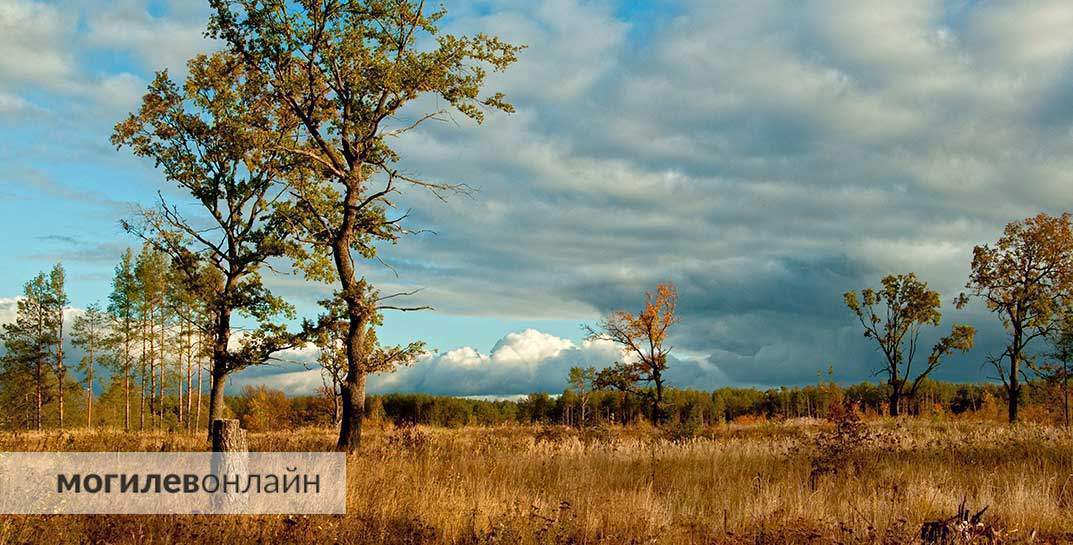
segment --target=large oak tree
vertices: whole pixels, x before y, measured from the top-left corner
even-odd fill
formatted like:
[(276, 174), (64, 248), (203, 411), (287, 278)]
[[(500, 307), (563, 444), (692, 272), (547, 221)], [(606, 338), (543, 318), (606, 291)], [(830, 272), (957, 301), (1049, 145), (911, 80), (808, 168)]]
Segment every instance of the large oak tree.
[[(206, 305), (211, 317), (204, 331), (211, 340), (211, 393), (209, 403), (209, 421), (222, 417), (225, 379), (231, 372), (267, 362), (274, 353), (300, 344), (300, 339), (275, 322), (279, 316), (293, 316), (292, 307), (265, 288), (261, 273), (271, 259), (288, 253), (287, 232), (276, 204), (287, 187), (288, 157), (277, 144), (278, 133), (261, 129), (267, 126), (276, 127), (273, 97), (267, 94), (260, 74), (247, 72), (245, 62), (227, 53), (197, 56), (188, 63), (189, 76), (181, 87), (170, 79), (166, 71), (157, 74), (138, 111), (116, 125), (112, 141), (117, 147), (129, 146), (135, 155), (152, 159), (168, 179), (190, 194), (200, 206), (199, 214), (207, 219), (188, 218), (180, 207), (161, 197), (158, 208), (143, 210), (137, 219), (122, 225), (171, 257), (174, 267), (184, 275), (189, 290)], [(237, 312), (257, 324), (252, 330), (232, 344), (232, 319)]]
[(992, 355), (990, 361), (998, 372), (1008, 396), (1008, 418), (1010, 423), (1017, 423), (1026, 361), (1030, 362), (1033, 356), (1028, 350), (1033, 341), (1053, 335), (1060, 325), (1061, 311), (1073, 298), (1073, 230), (1070, 213), (1055, 217), (1042, 213), (1036, 216), (1008, 224), (999, 240), (993, 245), (981, 245), (974, 248), (970, 277), (965, 287), (970, 291), (959, 298), (959, 305), (964, 306), (971, 296), (983, 300), (988, 310), (998, 315), (1010, 336), (1006, 347), (1000, 354)]
[[(210, 0), (214, 10), (209, 29), (210, 36), (223, 40), (231, 52), (245, 60), (247, 70), (266, 80), (274, 100), (286, 107), (292, 119), (283, 121), (283, 128), (298, 125), (281, 148), (304, 161), (305, 175), (297, 178), (291, 192), (293, 225), (312, 253), (304, 262), (312, 277), (336, 281), (348, 315), (346, 342), (347, 370), (341, 392), (343, 417), (337, 446), (348, 451), (359, 448), (366, 376), (370, 371), (367, 335), (381, 305), (370, 294), (375, 291), (357, 268), (356, 256), (374, 258), (378, 241), (393, 241), (403, 231), (398, 218), (389, 218), (394, 196), (405, 187), (424, 188), (441, 196), (462, 186), (428, 181), (402, 172), (392, 139), (430, 120), (442, 118), (451, 108), (480, 123), (484, 118), (484, 109), (513, 111), (501, 93), (482, 94), (488, 68), (501, 71), (515, 61), (518, 47), (487, 35), (457, 36), (441, 33), (437, 25), (445, 11), (427, 12), (424, 1), (400, 0)], [(421, 97), (438, 98), (447, 108), (422, 110)]]

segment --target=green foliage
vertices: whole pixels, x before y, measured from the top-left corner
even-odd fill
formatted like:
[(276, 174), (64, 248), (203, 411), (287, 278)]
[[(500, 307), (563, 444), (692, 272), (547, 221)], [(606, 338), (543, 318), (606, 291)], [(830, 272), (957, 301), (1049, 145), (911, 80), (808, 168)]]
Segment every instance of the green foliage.
[[(197, 56), (188, 62), (189, 77), (181, 87), (170, 79), (166, 71), (158, 73), (137, 111), (116, 125), (112, 140), (117, 147), (129, 147), (135, 155), (152, 159), (168, 179), (197, 200), (213, 228), (207, 230), (198, 222), (188, 220), (177, 207), (162, 199), (156, 210), (142, 210), (136, 221), (123, 221), (124, 228), (146, 240), (157, 251), (170, 257), (170, 270), (162, 265), (144, 268), (157, 276), (140, 278), (148, 292), (158, 294), (156, 286), (170, 272), (182, 275), (175, 279), (184, 293), (172, 293), (191, 302), (202, 302), (210, 319), (199, 325), (214, 334), (220, 353), (214, 354), (214, 363), (222, 374), (266, 362), (274, 352), (297, 344), (298, 338), (273, 322), (280, 317), (294, 317), (293, 307), (265, 287), (260, 271), (268, 260), (290, 253), (294, 244), (287, 235), (286, 216), (275, 205), (287, 187), (285, 179), (290, 169), (289, 155), (267, 129), (276, 123), (275, 105), (257, 72), (248, 72), (239, 58), (223, 53)], [(231, 313), (242, 314), (258, 323), (253, 332), (241, 339), (239, 349), (229, 350)]]
[[(54, 384), (63, 384), (65, 369), (62, 356), (63, 311), (68, 302), (64, 287), (65, 277), (62, 265), (56, 264), (49, 274), (41, 272), (23, 286), (23, 295), (18, 301), (15, 322), (4, 324), (2, 335), (4, 354), (0, 361), (4, 384), (22, 385), (22, 389), (6, 392), (13, 410), (21, 409), (21, 414), (11, 419), (38, 428), (44, 427), (45, 405), (50, 402), (53, 395), (62, 396), (62, 389), (54, 388)], [(19, 393), (23, 394), (21, 401), (16, 398)]]
[(924, 367), (914, 376), (912, 368), (917, 351), (920, 332), (924, 326), (938, 327), (942, 319), (940, 293), (931, 289), (913, 273), (883, 277), (881, 289), (864, 288), (859, 295), (852, 291), (844, 294), (844, 303), (857, 317), (864, 329), (864, 337), (874, 340), (886, 360), (881, 372), (886, 375), (891, 388), (890, 411), (893, 416), (899, 414), (903, 390), (910, 399), (915, 395), (921, 382), (940, 365), (942, 359), (954, 351), (967, 351), (973, 347), (975, 329), (968, 325), (954, 324), (950, 334), (940, 339), (932, 349)]
[[(246, 73), (257, 75), (274, 101), (283, 107), (273, 125), (278, 142), (304, 167), (292, 178), (292, 201), (283, 205), (292, 228), (307, 247), (295, 254), (309, 277), (324, 280), (353, 275), (350, 268), (332, 271), (331, 262), (349, 261), (351, 249), (366, 258), (374, 257), (376, 241), (393, 241), (403, 231), (396, 220), (389, 220), (385, 209), (391, 207), (390, 195), (403, 183), (436, 191), (450, 190), (452, 186), (427, 182), (403, 174), (392, 165), (400, 159), (390, 140), (446, 111), (423, 114), (404, 126), (389, 126), (409, 103), (425, 95), (436, 95), (457, 111), (480, 123), (485, 118), (482, 108), (513, 111), (500, 92), (480, 97), (488, 68), (501, 71), (514, 62), (520, 48), (486, 35), (463, 37), (441, 34), (436, 24), (446, 12), (425, 13), (422, 3), (401, 0), (355, 3), (333, 0), (303, 0), (295, 4), (279, 0), (212, 0), (213, 13), (208, 34), (223, 41), (235, 57), (243, 60)], [(384, 185), (374, 188), (371, 178), (382, 174)]]

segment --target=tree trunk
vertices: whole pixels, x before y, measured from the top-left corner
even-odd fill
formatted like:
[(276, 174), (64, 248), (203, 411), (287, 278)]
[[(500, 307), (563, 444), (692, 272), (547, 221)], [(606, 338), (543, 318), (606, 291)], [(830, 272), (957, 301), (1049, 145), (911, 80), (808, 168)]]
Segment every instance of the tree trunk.
[(1019, 407), (1021, 391), (1021, 387), (1017, 379), (1011, 376), (1010, 383), (1008, 390), (1009, 399), (1008, 408), (1008, 421), (1010, 424), (1014, 424), (1018, 423), (1019, 419), (1018, 411)]
[[(221, 373), (214, 369), (210, 373), (211, 382), (210, 386), (209, 409), (208, 415), (210, 423), (222, 419), (225, 404), (224, 395), (224, 389), (226, 377), (226, 373)], [(211, 433), (212, 426), (210, 426), (210, 439)]]
[(1063, 405), (1064, 427), (1067, 431), (1070, 426), (1070, 413), (1069, 390), (1069, 371), (1067, 369), (1063, 371), (1063, 384), (1062, 388), (1063, 392)]
[(357, 373), (349, 373), (341, 388), (342, 406), (342, 415), (339, 439), (337, 445), (338, 449), (345, 452), (354, 452), (360, 449), (362, 425), (365, 409), (365, 388), (367, 375), (359, 370)]
[(194, 432), (200, 424), (201, 406), (202, 406), (201, 401), (203, 387), (202, 383), (203, 371), (203, 366), (199, 357), (198, 365), (197, 390), (196, 413), (193, 425)]
[(149, 338), (148, 355), (148, 373), (149, 371), (148, 398), (149, 424), (151, 427), (155, 425), (154, 416), (156, 411), (155, 404), (156, 380), (156, 356), (155, 345), (156, 341), (155, 334), (155, 307), (151, 307), (149, 313), (149, 325), (147, 334)]
[(165, 358), (166, 330), (165, 332), (166, 322), (166, 310), (162, 303), (160, 309), (160, 335), (159, 354), (160, 360), (158, 366), (158, 373), (157, 410), (157, 422), (156, 426), (159, 431), (163, 428), (164, 398)]
[(93, 396), (93, 377), (94, 357), (94, 353), (91, 349), (88, 354), (89, 356), (89, 365), (87, 371), (87, 427), (92, 428)]
[(35, 387), (36, 401), (35, 426), (38, 431), (42, 430), (43, 426), (43, 386), (44, 374), (42, 361), (38, 360), (35, 370)]
[[(230, 419), (211, 420), (210, 435), (213, 454), (212, 461), (212, 473), (223, 483), (229, 476), (241, 479), (248, 476), (248, 449), (246, 431), (241, 428), (238, 420)], [(249, 499), (247, 493), (239, 491), (237, 487), (229, 491), (226, 487), (221, 486), (222, 490), (211, 497), (216, 512), (241, 513), (243, 507), (247, 505)]]
[(341, 288), (341, 296), (346, 304), (349, 322), (345, 343), (347, 366), (343, 384), (341, 388), (342, 406), (342, 416), (337, 449), (347, 452), (354, 452), (360, 447), (361, 423), (364, 411), (366, 371), (363, 367), (365, 362), (365, 349), (364, 342), (370, 311), (367, 307), (365, 284), (357, 281), (351, 249), (352, 236), (359, 219), (357, 214), (362, 184), (360, 165), (345, 182), (347, 187), (344, 199), (343, 216), (336, 236), (332, 242), (332, 255)]
[(130, 432), (130, 392), (129, 383), (130, 381), (129, 370), (124, 370), (124, 431)]
[(130, 431), (130, 382), (131, 360), (128, 334), (129, 328), (129, 323), (127, 329), (124, 333), (124, 365), (123, 370), (124, 410), (124, 431)]
[(193, 394), (192, 393), (192, 384), (193, 386), (192, 376), (194, 352), (194, 344), (193, 333), (192, 330), (188, 336), (189, 343), (188, 347), (186, 367), (186, 426), (187, 430), (193, 430), (197, 423), (191, 424)]
[(58, 413), (58, 421), (60, 430), (64, 428), (64, 391), (65, 385), (66, 367), (63, 360), (63, 350), (62, 346), (63, 336), (63, 311), (61, 307), (59, 314), (59, 321), (57, 339), (56, 368), (58, 379), (57, 391)]
[(179, 334), (180, 338), (176, 340), (177, 348), (176, 352), (177, 356), (176, 367), (178, 375), (177, 387), (178, 391), (177, 423), (180, 428), (184, 422), (183, 387), (183, 353), (184, 347), (183, 342), (186, 340), (185, 325), (181, 325)]
[(889, 416), (894, 417), (900, 416), (901, 412), (900, 402), (902, 397), (901, 387), (895, 383), (890, 383), (891, 389), (889, 396), (889, 403), (888, 412)]
[(655, 397), (653, 401), (653, 417), (656, 423), (659, 424), (663, 423), (664, 419), (663, 410), (663, 383), (661, 375), (658, 372), (654, 374), (654, 379), (656, 391)]
[(57, 401), (58, 405), (58, 423), (61, 430), (64, 428), (64, 400), (65, 372), (65, 368), (61, 366), (58, 375), (58, 380), (59, 384), (57, 385), (58, 395)]
[(146, 401), (145, 396), (147, 376), (146, 371), (147, 346), (146, 321), (143, 316), (141, 321), (142, 339), (142, 350), (140, 356), (140, 373), (139, 398), (139, 408), (140, 430), (144, 431), (145, 427), (145, 415)]
[[(230, 309), (217, 309), (217, 317), (213, 333), (212, 359), (210, 373), (211, 378), (208, 417), (210, 423), (223, 417), (224, 401), (224, 390), (225, 380), (228, 373), (228, 348), (230, 333)], [(209, 425), (209, 432), (211, 440), (212, 425)], [(224, 293), (228, 292), (225, 285)]]
[(1019, 382), (1019, 374), (1021, 335), (1019, 330), (1015, 329), (1014, 334), (1014, 348), (1011, 352), (1010, 361), (1011, 359), (1010, 374), (1008, 384), (1008, 395), (1009, 399), (1008, 408), (1008, 422), (1015, 425), (1019, 420), (1018, 413), (1021, 391), (1021, 386)]
[(345, 452), (354, 452), (360, 449), (362, 425), (365, 408), (365, 389), (367, 376), (363, 367), (365, 354), (363, 352), (367, 328), (364, 315), (352, 313), (348, 330), (348, 337), (346, 347), (348, 363), (348, 368), (341, 387), (341, 397), (342, 411), (339, 437), (336, 448)]

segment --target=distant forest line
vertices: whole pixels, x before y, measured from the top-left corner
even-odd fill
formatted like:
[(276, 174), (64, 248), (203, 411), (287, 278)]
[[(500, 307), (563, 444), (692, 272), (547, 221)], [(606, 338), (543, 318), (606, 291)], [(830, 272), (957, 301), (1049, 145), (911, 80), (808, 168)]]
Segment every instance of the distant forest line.
[[(660, 418), (673, 425), (708, 426), (729, 423), (749, 423), (799, 418), (827, 418), (835, 406), (849, 404), (865, 416), (879, 417), (888, 413), (889, 385), (865, 382), (844, 386), (831, 381), (813, 385), (763, 389), (755, 388), (725, 387), (710, 391), (670, 388), (665, 393), (666, 405)], [(469, 425), (536, 424), (581, 425), (582, 403), (577, 391), (569, 388), (556, 396), (545, 393), (533, 393), (519, 399), (488, 400), (414, 393), (396, 393), (368, 396), (365, 417), (368, 421), (453, 427)], [(248, 386), (241, 395), (229, 398), (228, 404), (250, 431), (332, 424), (331, 411), (319, 396), (287, 396), (281, 391), (262, 386)], [(1000, 421), (1006, 418), (1006, 401), (1003, 385), (995, 383), (955, 383), (930, 380), (922, 383), (916, 397), (902, 407), (908, 415), (930, 417), (973, 417)], [(587, 394), (585, 425), (630, 424), (655, 421), (650, 404), (643, 398), (616, 391), (597, 391)], [(1041, 380), (1027, 383), (1025, 394), (1025, 421), (1060, 425), (1065, 422), (1067, 404), (1061, 385)]]
[[(865, 417), (878, 417), (888, 413), (889, 385), (865, 382), (845, 386), (829, 381), (813, 385), (764, 389), (726, 387), (710, 391), (670, 388), (666, 391), (665, 419), (672, 425), (693, 427), (735, 423), (743, 424), (799, 418), (827, 418), (833, 406), (850, 404)], [(364, 416), (370, 425), (424, 425), (450, 427), (515, 424), (582, 425), (582, 401), (576, 390), (568, 388), (558, 395), (537, 392), (518, 399), (489, 400), (417, 393), (397, 393), (369, 395)], [(337, 426), (340, 415), (327, 396), (319, 395), (291, 396), (267, 386), (246, 386), (240, 394), (226, 396), (227, 416), (240, 419), (244, 427), (254, 432), (275, 430)], [(917, 396), (904, 407), (910, 416), (934, 418), (974, 418), (999, 421), (1005, 418), (1006, 401), (1003, 385), (990, 383), (955, 383), (929, 380), (922, 384)], [(650, 406), (640, 397), (614, 391), (593, 391), (587, 395), (585, 426), (624, 425), (654, 421)], [(1034, 380), (1026, 386), (1025, 420), (1049, 424), (1064, 424), (1068, 406), (1060, 384)], [(95, 403), (93, 427), (124, 427), (123, 385), (114, 381)], [(183, 428), (176, 414), (164, 414), (162, 428), (175, 431)], [(0, 423), (7, 429), (29, 427), (18, 421), (18, 413), (8, 413)], [(72, 395), (71, 416), (82, 422), (84, 408), (77, 397)]]

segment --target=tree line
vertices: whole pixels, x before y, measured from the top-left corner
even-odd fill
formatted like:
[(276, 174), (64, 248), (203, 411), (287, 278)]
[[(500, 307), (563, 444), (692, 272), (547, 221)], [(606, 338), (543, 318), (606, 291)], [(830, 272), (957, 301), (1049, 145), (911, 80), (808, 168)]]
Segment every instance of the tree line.
[[(557, 395), (535, 393), (517, 398), (495, 400), (465, 398), (414, 393), (395, 393), (370, 396), (364, 417), (369, 421), (403, 426), (416, 424), (447, 427), (543, 424), (586, 428), (657, 421), (651, 404), (640, 398), (620, 391), (598, 390), (584, 397), (572, 386)], [(711, 391), (666, 388), (663, 425), (677, 428), (804, 418), (828, 418), (834, 407), (844, 407), (847, 402), (866, 415), (880, 416), (889, 413), (889, 384), (867, 382), (844, 386), (827, 379), (812, 385), (766, 389), (726, 387)], [(246, 429), (258, 431), (331, 426), (336, 420), (329, 399), (323, 396), (289, 396), (268, 386), (248, 386), (227, 402)], [(1006, 402), (1004, 388), (998, 383), (964, 384), (927, 380), (921, 382), (912, 401), (902, 400), (904, 413), (937, 418), (1000, 418)], [(1050, 382), (1034, 380), (1026, 384), (1025, 401), (1034, 422), (1059, 423), (1065, 421), (1060, 402), (1062, 391)]]
[[(1035, 380), (1060, 385), (1063, 395), (1059, 400), (1067, 427), (1071, 416), (1069, 384), (1073, 368), (1073, 221), (1069, 212), (1056, 216), (1044, 213), (1008, 224), (996, 243), (974, 246), (966, 290), (950, 302), (960, 310), (976, 299), (1000, 321), (1009, 336), (1002, 351), (983, 356), (995, 371), (994, 379), (1001, 382), (1009, 423), (1019, 422), (1026, 383)], [(890, 416), (900, 416), (906, 404), (914, 403), (923, 384), (949, 355), (974, 349), (976, 329), (966, 324), (956, 324), (929, 349), (921, 344), (921, 332), (941, 325), (942, 295), (912, 273), (885, 275), (878, 287), (846, 292), (842, 299), (862, 327), (864, 335), (884, 358), (876, 374), (886, 377), (887, 409)], [(670, 348), (665, 346), (669, 329), (679, 321), (676, 311), (678, 295), (673, 284), (660, 284), (654, 292), (646, 293), (643, 308), (637, 315), (620, 309), (609, 314), (595, 327), (588, 327), (589, 338), (610, 341), (622, 349), (624, 360), (604, 369), (571, 368), (569, 380), (582, 398), (595, 391), (612, 389), (645, 400), (653, 422), (664, 422), (666, 378)], [(922, 362), (917, 356), (927, 353)]]
[[(9, 427), (39, 429), (48, 426), (65, 427), (65, 399), (75, 393), (87, 427), (94, 425), (95, 380), (105, 368), (111, 378), (110, 388), (117, 390), (121, 420), (115, 424), (126, 430), (195, 429), (201, 420), (209, 339), (205, 333), (206, 307), (180, 278), (168, 257), (148, 244), (136, 255), (128, 249), (115, 269), (107, 305), (92, 304), (79, 313), (68, 308), (63, 266), (59, 263), (48, 273), (40, 273), (24, 285), (22, 297), (18, 300), (15, 321), (5, 325), (0, 335), (5, 349), (0, 362), (0, 391), (7, 404), (6, 420)], [(74, 365), (81, 378), (68, 375), (68, 363), (63, 350), (66, 339), (82, 350), (82, 358)], [(66, 321), (72, 322), (69, 332), (63, 328)]]

